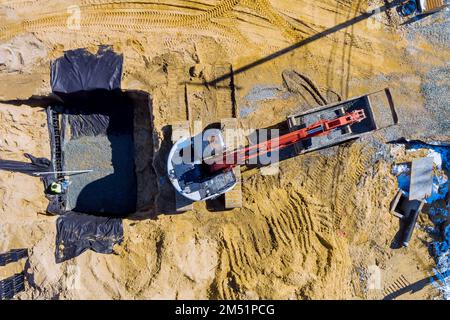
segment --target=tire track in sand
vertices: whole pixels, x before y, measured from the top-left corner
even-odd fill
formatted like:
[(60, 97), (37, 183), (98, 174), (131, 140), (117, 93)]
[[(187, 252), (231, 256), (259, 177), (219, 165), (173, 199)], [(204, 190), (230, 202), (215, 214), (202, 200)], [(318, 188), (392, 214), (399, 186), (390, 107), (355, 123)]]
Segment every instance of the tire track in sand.
[[(187, 27), (199, 30), (209, 30), (208, 25), (215, 19), (221, 17), (234, 8), (241, 0), (224, 0), (214, 7), (206, 11), (196, 15), (184, 14), (151, 9), (149, 5), (137, 3), (118, 3), (81, 6), (82, 13), (80, 17), (80, 24), (81, 28), (93, 27), (94, 31), (108, 29), (106, 30), (131, 31), (153, 31), (155, 27), (164, 28), (176, 28)], [(67, 30), (67, 22), (70, 17), (70, 13), (66, 12), (62, 12), (47, 15), (33, 19), (29, 19), (16, 23), (4, 25), (0, 27), (0, 39), (5, 40), (24, 32), (33, 32), (50, 29), (61, 30)], [(221, 28), (216, 32), (223, 33), (225, 29)], [(227, 37), (230, 35), (226, 34), (223, 36)], [(231, 33), (236, 36), (235, 32)]]
[[(223, 299), (237, 299), (246, 297), (246, 289), (255, 287), (262, 279), (267, 269), (273, 267), (269, 259), (275, 257), (280, 264), (287, 268), (292, 268), (292, 264), (303, 263), (308, 253), (312, 250), (314, 229), (313, 221), (302, 197), (296, 190), (276, 189), (265, 199), (261, 199), (259, 206), (264, 206), (266, 210), (256, 210), (268, 213), (262, 216), (253, 216), (253, 211), (245, 210), (245, 215), (239, 223), (235, 223), (224, 226), (221, 238), (220, 252), (221, 262), (216, 271), (216, 275), (211, 292), (211, 297)], [(280, 207), (279, 198), (286, 199)], [(267, 211), (268, 206), (274, 210)]]
[(334, 186), (334, 207), (333, 224), (336, 229), (340, 229), (342, 225), (345, 225), (342, 220), (348, 220), (353, 212), (353, 209), (357, 207), (354, 197), (351, 196), (355, 194), (357, 188), (357, 184), (365, 172), (371, 154), (368, 152), (363, 152), (363, 148), (361, 144), (353, 144), (349, 147), (344, 147), (339, 150), (339, 164), (337, 174), (335, 175), (336, 179)]

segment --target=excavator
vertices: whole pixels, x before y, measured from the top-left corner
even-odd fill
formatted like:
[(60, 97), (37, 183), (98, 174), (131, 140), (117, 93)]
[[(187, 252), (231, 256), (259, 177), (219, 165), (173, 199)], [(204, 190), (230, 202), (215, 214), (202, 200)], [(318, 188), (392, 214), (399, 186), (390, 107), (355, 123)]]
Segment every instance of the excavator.
[[(211, 200), (228, 193), (240, 182), (240, 170), (236, 171), (242, 165), (259, 165), (259, 158), (281, 151), (292, 146), (297, 155), (325, 148), (351, 140), (357, 139), (363, 135), (398, 122), (389, 88), (381, 91), (309, 110), (309, 111), (288, 117), (287, 121), (289, 132), (273, 138), (243, 147), (231, 149), (227, 148), (222, 130), (218, 129), (209, 129), (195, 137), (185, 136), (175, 142), (168, 156), (167, 169), (168, 177), (178, 194), (192, 202)], [(390, 109), (388, 125), (381, 123)]]

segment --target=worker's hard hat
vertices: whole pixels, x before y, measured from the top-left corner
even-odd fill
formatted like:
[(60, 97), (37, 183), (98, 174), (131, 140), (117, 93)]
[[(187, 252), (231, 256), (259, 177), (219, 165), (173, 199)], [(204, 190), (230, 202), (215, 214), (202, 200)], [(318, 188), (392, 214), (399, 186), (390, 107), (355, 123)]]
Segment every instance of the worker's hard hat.
[(51, 185), (51, 191), (58, 194), (62, 193), (62, 187), (60, 183), (53, 182)]

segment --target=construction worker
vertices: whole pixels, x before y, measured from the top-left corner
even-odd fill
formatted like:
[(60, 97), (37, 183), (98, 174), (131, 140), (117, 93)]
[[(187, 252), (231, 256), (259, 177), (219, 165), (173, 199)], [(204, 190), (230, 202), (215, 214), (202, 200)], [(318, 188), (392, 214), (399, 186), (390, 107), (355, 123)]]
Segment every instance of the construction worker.
[(71, 183), (71, 181), (69, 181), (67, 177), (64, 177), (62, 180), (51, 183), (50, 188), (51, 192), (55, 194), (65, 194), (68, 188)]

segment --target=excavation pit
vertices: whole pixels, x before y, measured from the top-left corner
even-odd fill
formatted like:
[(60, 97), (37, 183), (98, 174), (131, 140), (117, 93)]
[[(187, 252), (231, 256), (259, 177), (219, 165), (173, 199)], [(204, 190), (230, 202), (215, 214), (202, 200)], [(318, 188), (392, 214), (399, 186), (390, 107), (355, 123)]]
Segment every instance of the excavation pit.
[(53, 153), (52, 160), (57, 171), (90, 170), (94, 171), (80, 174), (70, 175), (70, 185), (66, 193), (60, 197), (62, 210), (87, 213), (96, 215), (127, 216), (141, 209), (152, 205), (157, 188), (152, 166), (153, 152), (151, 98), (147, 93), (139, 91), (103, 90), (59, 94), (64, 103), (49, 108), (49, 116), (52, 132), (51, 136)]

